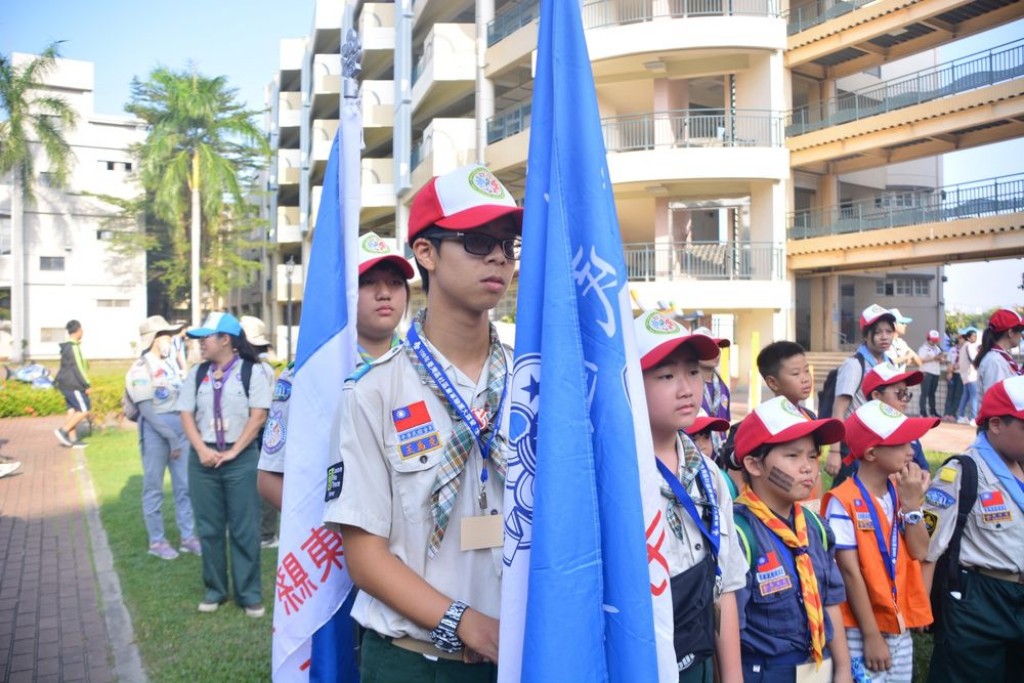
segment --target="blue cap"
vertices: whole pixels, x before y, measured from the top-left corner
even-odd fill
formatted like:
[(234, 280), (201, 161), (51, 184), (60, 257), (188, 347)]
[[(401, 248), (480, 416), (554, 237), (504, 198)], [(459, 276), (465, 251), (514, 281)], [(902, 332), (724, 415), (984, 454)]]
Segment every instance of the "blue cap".
[(202, 338), (217, 334), (227, 334), (239, 337), (242, 333), (242, 327), (238, 319), (229, 313), (223, 312), (215, 312), (209, 314), (204, 323), (201, 327), (189, 329), (187, 335), (193, 338)]
[(959, 336), (967, 336), (972, 333), (976, 334), (980, 331), (978, 329), (972, 326), (959, 330)]

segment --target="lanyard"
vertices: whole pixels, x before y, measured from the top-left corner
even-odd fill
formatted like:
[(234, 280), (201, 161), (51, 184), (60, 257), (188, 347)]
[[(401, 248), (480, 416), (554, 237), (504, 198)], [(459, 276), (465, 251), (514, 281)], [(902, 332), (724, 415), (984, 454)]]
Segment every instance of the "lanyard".
[(893, 516), (891, 527), (889, 546), (887, 550), (873, 496), (868, 492), (857, 474), (853, 478), (863, 498), (872, 520), (874, 536), (890, 579), (893, 600), (895, 605), (897, 596), (896, 577), (896, 568), (899, 543), (899, 524), (897, 518), (897, 513), (899, 505), (895, 489), (891, 481), (887, 481), (887, 490), (892, 504)]
[(707, 464), (702, 457), (699, 473), (711, 513), (711, 526), (710, 531), (706, 528), (694, 502), (679, 480), (660, 459), (656, 461), (659, 471), (670, 487), (679, 502), (694, 522), (711, 547), (711, 551), (716, 563), (716, 576), (722, 576), (721, 568), (717, 562), (720, 546), (720, 515), (716, 493)]
[(224, 387), (230, 374), (231, 370), (238, 359), (236, 354), (227, 365), (222, 367), (218, 370), (221, 374), (219, 380), (215, 375), (212, 377), (214, 420), (214, 427), (217, 446), (219, 451), (224, 451), (226, 447), (225, 432), (221, 400)]
[[(481, 473), (481, 485), (486, 484), (488, 477), (487, 463), (492, 445), (500, 429), (503, 405), (506, 397), (508, 381), (503, 382), (501, 395), (493, 422), (490, 426), (491, 434), (485, 443), (479, 422), (461, 396), (456, 390), (428, 347), (422, 340), (413, 324), (408, 331), (407, 336), (413, 350), (431, 378), (474, 437), (479, 447), (484, 462)], [(494, 370), (489, 368), (489, 374)]]

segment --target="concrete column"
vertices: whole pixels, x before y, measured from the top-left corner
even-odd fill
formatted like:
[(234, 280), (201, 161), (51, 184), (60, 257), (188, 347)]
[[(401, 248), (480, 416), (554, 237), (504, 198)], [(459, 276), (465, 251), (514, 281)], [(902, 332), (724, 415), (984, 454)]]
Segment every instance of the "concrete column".
[(835, 275), (828, 275), (820, 278), (813, 278), (810, 283), (811, 299), (810, 304), (811, 326), (811, 351), (840, 351), (839, 344), (840, 308), (839, 285), (839, 277)]
[(674, 266), (671, 256), (673, 252), (672, 246), (673, 238), (673, 231), (669, 215), (668, 198), (659, 197), (654, 199), (655, 206), (654, 213), (655, 270), (657, 277), (662, 278), (671, 272)]
[(495, 111), (494, 98), (494, 83), (485, 76), (487, 41), (487, 31), (488, 23), (494, 19), (494, 0), (476, 0), (476, 24), (477, 28), (476, 47), (476, 115), (477, 131), (476, 162), (482, 164), (486, 164), (487, 130), (487, 121), (494, 116)]

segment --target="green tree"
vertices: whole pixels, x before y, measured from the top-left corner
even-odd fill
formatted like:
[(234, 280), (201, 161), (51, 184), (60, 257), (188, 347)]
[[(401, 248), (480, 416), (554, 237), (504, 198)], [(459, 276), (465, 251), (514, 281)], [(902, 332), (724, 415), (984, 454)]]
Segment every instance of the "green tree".
[(257, 114), (237, 101), (237, 90), (229, 87), (225, 77), (208, 78), (190, 70), (176, 71), (158, 66), (144, 82), (134, 79), (127, 111), (145, 121), (150, 126), (146, 139), (135, 152), (140, 160), (139, 174), (146, 196), (142, 205), (158, 223), (147, 227), (148, 238), (155, 240), (156, 250), (151, 261), (171, 297), (182, 298), (188, 281), (193, 324), (200, 324), (201, 284), (214, 296), (225, 294), (231, 287), (242, 282), (257, 265), (242, 258), (239, 246), (252, 231), (257, 214), (247, 191), (254, 185), (256, 172), (266, 164), (270, 148), (255, 121)]
[(16, 65), (10, 56), (0, 54), (0, 178), (9, 178), (12, 187), (11, 202), (11, 251), (13, 259), (11, 300), (13, 353), (19, 361), (27, 338), (24, 310), (24, 204), (34, 202), (35, 167), (34, 162), (35, 148), (40, 147), (48, 162), (47, 168), (53, 186), (64, 187), (74, 157), (65, 136), (77, 126), (78, 115), (65, 99), (46, 90), (45, 77), (55, 69), (59, 55), (59, 43), (52, 43), (42, 53)]

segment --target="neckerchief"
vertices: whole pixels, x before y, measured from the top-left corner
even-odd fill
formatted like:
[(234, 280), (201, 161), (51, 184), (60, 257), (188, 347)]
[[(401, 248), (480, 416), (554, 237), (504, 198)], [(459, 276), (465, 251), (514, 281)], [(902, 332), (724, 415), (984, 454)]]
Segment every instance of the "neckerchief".
[[(368, 365), (373, 363), (378, 358), (371, 354), (361, 345), (357, 345), (357, 349), (360, 360), (359, 365)], [(401, 343), (401, 337), (396, 333), (393, 332), (389, 347), (389, 351), (397, 346)]]
[(1014, 375), (1018, 375), (1022, 374), (1021, 368), (1018, 365), (1012, 356), (1004, 348), (995, 345), (991, 350), (997, 352), (1006, 361)]
[(804, 510), (800, 504), (794, 504), (794, 529), (792, 529), (775, 515), (750, 487), (745, 487), (735, 501), (742, 504), (792, 551), (801, 589), (802, 601), (806, 613), (811, 639), (811, 648), (813, 659), (819, 667), (822, 661), (825, 642), (824, 612), (816, 576), (811, 558), (808, 552), (808, 537)]
[(865, 360), (866, 366), (868, 369), (873, 368), (880, 362), (885, 362), (890, 360), (888, 356), (883, 353), (883, 361), (878, 361), (867, 346), (866, 344), (862, 343), (856, 352)]
[[(428, 543), (428, 557), (435, 557), (443, 539), (461, 484), (461, 476), (469, 456), (477, 440), (444, 393), (427, 371), (416, 352), (407, 344), (406, 352), (422, 383), (433, 391), (445, 406), (452, 420), (452, 434), (445, 444), (442, 463), (438, 466), (435, 481), (432, 487), (431, 506), (434, 519), (434, 527)], [(508, 376), (507, 358), (493, 325), (490, 331), (490, 350), (487, 366), (488, 377), (487, 394), (483, 411), (484, 417), (477, 417), (482, 424), (481, 433), (487, 435), (500, 420), (498, 414)], [(497, 475), (504, 483), (506, 465), (501, 445), (506, 441), (499, 433), (491, 435), (493, 439), (489, 453), (480, 455), (491, 460)], [(413, 322), (414, 333), (422, 339), (422, 321), (426, 318), (424, 309)], [(481, 494), (486, 480), (486, 468), (482, 471)]]
[(1017, 485), (1018, 479), (1012, 474), (1000, 455), (994, 450), (987, 438), (987, 434), (983, 433), (977, 436), (973, 446), (1000, 482), (1003, 488), (1010, 496), (1019, 509), (1024, 513), (1024, 491)]
[[(231, 371), (238, 359), (238, 355), (234, 355), (230, 361), (225, 365), (218, 368), (212, 369), (212, 378), (214, 423), (215, 435), (218, 451), (223, 452), (226, 448), (225, 428), (223, 417), (221, 400), (224, 386), (228, 380)], [(219, 378), (217, 373), (220, 373)]]
[[(676, 441), (681, 451), (679, 459), (678, 478), (684, 489), (688, 490), (691, 483), (696, 477), (701, 468), (702, 460), (700, 451), (689, 438), (685, 438), (681, 435)], [(668, 483), (662, 482), (660, 488), (662, 496), (672, 502), (666, 511), (666, 518), (672, 531), (679, 540), (683, 540), (682, 516), (680, 516), (679, 505), (675, 503), (677, 497)]]

